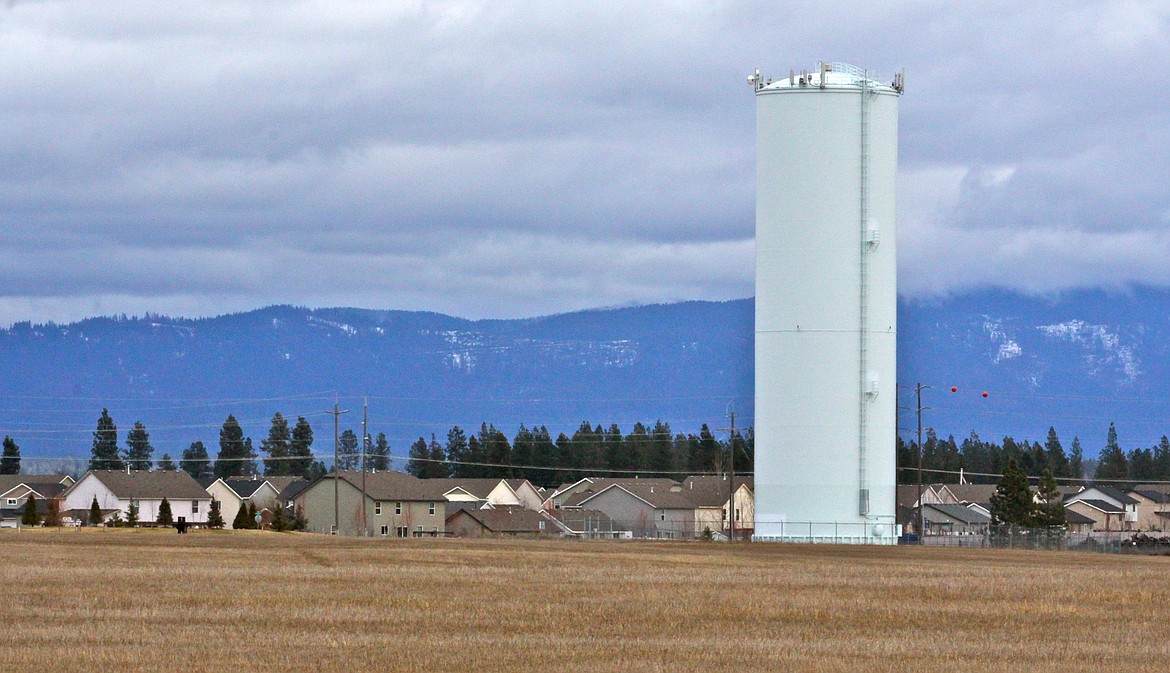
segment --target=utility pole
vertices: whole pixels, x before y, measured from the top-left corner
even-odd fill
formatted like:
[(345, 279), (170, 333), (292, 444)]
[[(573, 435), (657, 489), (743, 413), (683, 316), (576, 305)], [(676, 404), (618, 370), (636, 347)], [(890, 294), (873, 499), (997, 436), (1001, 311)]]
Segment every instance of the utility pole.
[(363, 536), (369, 536), (369, 531), (367, 515), (366, 492), (366, 463), (367, 443), (369, 438), (368, 431), (368, 398), (363, 398), (363, 420), (362, 427), (363, 431), (361, 455), (361, 462), (362, 478), (361, 483), (362, 497), (361, 512), (362, 520)]
[(931, 388), (918, 383), (916, 387), (917, 441), (917, 529), (919, 544), (924, 545), (924, 525), (922, 495), (923, 489), (922, 471), (923, 465), (922, 422), (922, 411), (929, 407), (923, 407), (921, 399), (922, 390)]
[(334, 507), (335, 511), (334, 534), (340, 534), (339, 484), (340, 472), (338, 461), (339, 455), (339, 416), (349, 411), (341, 411), (336, 401), (332, 410), (327, 410), (322, 413), (333, 414), (335, 421), (335, 432), (334, 461), (333, 467), (334, 473)]
[(729, 542), (735, 541), (735, 504), (734, 500), (735, 490), (735, 486), (734, 482), (735, 476), (734, 462), (735, 440), (735, 411), (730, 411), (730, 428), (720, 429), (729, 431), (729, 486), (728, 515), (728, 526)]

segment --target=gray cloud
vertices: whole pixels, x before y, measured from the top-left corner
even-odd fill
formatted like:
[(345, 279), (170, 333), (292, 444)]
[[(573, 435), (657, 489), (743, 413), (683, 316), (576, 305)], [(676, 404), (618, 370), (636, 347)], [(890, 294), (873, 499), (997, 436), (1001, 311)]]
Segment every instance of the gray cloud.
[[(120, 3), (114, 7), (43, 1), (0, 10), (1, 87), (0, 148), (0, 320), (72, 320), (97, 311), (203, 314), (279, 302), (441, 310), (468, 316), (513, 316), (633, 302), (748, 296), (753, 292), (754, 104), (742, 77), (755, 65), (776, 76), (828, 57), (891, 72), (905, 66), (909, 88), (901, 103), (900, 274), (902, 291), (918, 295), (993, 285), (1036, 291), (1138, 282), (1170, 283), (1163, 228), (1170, 222), (1167, 87), (1170, 68), (1170, 7), (1167, 3), (1029, 4), (842, 3), (838, 4), (522, 3)], [(1119, 264), (1110, 275), (1093, 268), (1097, 257)]]

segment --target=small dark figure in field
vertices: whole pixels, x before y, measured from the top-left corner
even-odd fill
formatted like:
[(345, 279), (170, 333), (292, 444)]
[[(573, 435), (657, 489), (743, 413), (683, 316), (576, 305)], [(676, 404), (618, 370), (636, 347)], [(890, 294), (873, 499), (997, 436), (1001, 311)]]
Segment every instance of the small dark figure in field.
[(175, 525), (177, 530), (178, 534), (186, 534), (187, 532), (188, 525), (184, 517), (180, 517)]

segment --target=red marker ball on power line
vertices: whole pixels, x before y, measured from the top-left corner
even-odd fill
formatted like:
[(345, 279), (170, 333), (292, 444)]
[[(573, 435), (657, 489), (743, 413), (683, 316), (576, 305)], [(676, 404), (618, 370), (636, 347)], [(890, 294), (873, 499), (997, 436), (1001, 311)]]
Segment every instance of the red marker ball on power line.
[(982, 393), (982, 395), (984, 398), (988, 397), (988, 393), (986, 391)]
[(957, 392), (957, 387), (953, 387), (955, 386), (951, 387), (951, 392), (953, 393)]

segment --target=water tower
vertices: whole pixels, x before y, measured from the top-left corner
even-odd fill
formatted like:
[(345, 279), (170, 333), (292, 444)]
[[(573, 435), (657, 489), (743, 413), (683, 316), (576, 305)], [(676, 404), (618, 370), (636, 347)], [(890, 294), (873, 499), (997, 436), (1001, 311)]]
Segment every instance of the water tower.
[(762, 81), (758, 71), (748, 79), (755, 89), (757, 105), (757, 163), (755, 341), (755, 540), (772, 541), (894, 544), (899, 533), (895, 520), (896, 450), (896, 291), (895, 206), (898, 105), (903, 86), (902, 75), (883, 81), (868, 72), (848, 64), (823, 62), (811, 71), (792, 71), (783, 79)]

